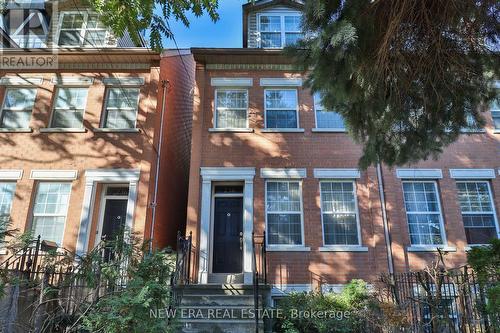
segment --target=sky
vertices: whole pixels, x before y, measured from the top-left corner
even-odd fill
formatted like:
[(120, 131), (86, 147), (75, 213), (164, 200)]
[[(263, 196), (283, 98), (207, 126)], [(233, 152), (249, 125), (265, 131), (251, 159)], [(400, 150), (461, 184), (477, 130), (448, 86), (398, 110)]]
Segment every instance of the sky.
[[(189, 28), (185, 27), (182, 22), (172, 20), (169, 22), (179, 48), (200, 47), (205, 47), (242, 48), (242, 5), (248, 0), (219, 0), (219, 5), (218, 12), (220, 17), (218, 21), (214, 23), (207, 14), (197, 18), (191, 14), (187, 15), (191, 25)], [(168, 48), (175, 48), (175, 43), (171, 40), (164, 40), (164, 46)]]

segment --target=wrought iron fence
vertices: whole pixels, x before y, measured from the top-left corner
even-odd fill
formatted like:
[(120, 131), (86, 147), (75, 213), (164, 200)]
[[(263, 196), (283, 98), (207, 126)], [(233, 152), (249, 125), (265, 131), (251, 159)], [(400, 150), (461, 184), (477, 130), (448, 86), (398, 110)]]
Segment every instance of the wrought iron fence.
[(485, 311), (487, 302), (486, 290), (494, 281), (480, 281), (474, 271), (469, 267), (462, 267), (458, 269), (447, 270), (408, 272), (382, 276), (381, 282), (386, 287), (383, 292), (379, 294), (383, 301), (392, 302), (405, 316), (407, 327), (401, 327), (400, 331), (416, 333), (451, 333), (455, 332), (474, 333), (486, 333), (495, 332), (492, 322), (493, 318)]

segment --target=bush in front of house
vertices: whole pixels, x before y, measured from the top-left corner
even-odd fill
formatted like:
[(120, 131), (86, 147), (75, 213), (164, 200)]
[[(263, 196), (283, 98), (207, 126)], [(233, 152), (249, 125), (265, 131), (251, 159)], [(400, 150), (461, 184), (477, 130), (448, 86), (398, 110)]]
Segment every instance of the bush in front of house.
[(366, 282), (362, 280), (353, 280), (346, 285), (340, 293), (323, 293), (319, 292), (301, 293), (292, 293), (288, 296), (278, 301), (277, 307), (282, 315), (275, 319), (273, 327), (275, 332), (292, 333), (336, 333), (363, 332), (366, 324), (365, 315), (366, 309), (370, 306), (371, 298)]

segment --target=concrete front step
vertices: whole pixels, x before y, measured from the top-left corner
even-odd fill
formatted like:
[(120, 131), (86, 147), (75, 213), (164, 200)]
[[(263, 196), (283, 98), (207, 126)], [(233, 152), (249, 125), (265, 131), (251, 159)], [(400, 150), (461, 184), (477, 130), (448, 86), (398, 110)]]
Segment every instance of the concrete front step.
[[(183, 295), (200, 295), (209, 294), (213, 295), (217, 294), (232, 295), (253, 295), (254, 290), (252, 285), (238, 284), (196, 284), (191, 285), (185, 285), (176, 287), (176, 290)], [(260, 286), (258, 290), (262, 293), (270, 290), (269, 287)]]
[(253, 295), (183, 295), (182, 297), (181, 306), (188, 306), (192, 307), (201, 306), (227, 307), (234, 306), (243, 306), (254, 307), (254, 299)]
[[(212, 320), (203, 320), (185, 321), (181, 321), (181, 327), (179, 332), (186, 333), (255, 333), (255, 320), (216, 320), (210, 319)], [(259, 326), (259, 332), (263, 332), (263, 325), (262, 322)]]

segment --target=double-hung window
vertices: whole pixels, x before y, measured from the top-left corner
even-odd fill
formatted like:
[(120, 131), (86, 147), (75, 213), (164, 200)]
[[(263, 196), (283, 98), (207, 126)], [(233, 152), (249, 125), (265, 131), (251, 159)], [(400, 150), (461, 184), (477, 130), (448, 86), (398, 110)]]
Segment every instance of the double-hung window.
[(298, 128), (298, 105), (297, 90), (283, 89), (265, 89), (265, 110), (266, 128)]
[(337, 112), (325, 109), (321, 101), (321, 97), (319, 93), (315, 93), (314, 96), (314, 102), (316, 121), (316, 128), (322, 129), (326, 129), (334, 131), (345, 131), (345, 127), (344, 122), (342, 116), (337, 113)]
[(351, 181), (321, 181), (320, 186), (321, 204), (324, 240), (324, 245), (360, 245), (358, 225), (358, 217), (355, 187), (355, 182)]
[(36, 93), (36, 89), (32, 88), (8, 88), (6, 91), (3, 107), (0, 113), (0, 128), (23, 129), (29, 128), (30, 119), (31, 119), (32, 110), (34, 106)]
[[(2, 236), (6, 229), (6, 228), (10, 222), (10, 217), (12, 202), (13, 201), (16, 184), (13, 182), (0, 182), (0, 237)], [(0, 238), (0, 245), (5, 239)]]
[(222, 128), (243, 129), (248, 127), (247, 117), (248, 105), (248, 90), (228, 89), (216, 89), (216, 105), (215, 128)]
[(58, 128), (83, 129), (83, 119), (87, 98), (88, 88), (74, 87), (61, 87), (57, 89), (56, 103), (55, 103), (51, 126), (53, 128)]
[(487, 244), (492, 239), (497, 238), (497, 224), (495, 210), (491, 194), (489, 182), (485, 181), (461, 181), (457, 182), (458, 196), (468, 244)]
[(444, 245), (443, 227), (441, 209), (438, 194), (437, 183), (434, 181), (404, 181), (403, 184), (404, 199), (411, 245)]
[(303, 245), (302, 231), (302, 212), (301, 185), (301, 181), (280, 181), (270, 180), (266, 182), (266, 194), (267, 236), (267, 241), (269, 245)]
[(58, 44), (61, 46), (74, 46), (97, 47), (107, 46), (109, 37), (109, 32), (99, 19), (99, 15), (94, 13), (82, 12), (61, 12), (61, 18), (59, 36), (59, 40)]
[(490, 104), (490, 109), (493, 121), (494, 129), (496, 132), (500, 132), (500, 104), (498, 100), (496, 100)]
[(55, 242), (59, 245), (62, 244), (64, 229), (68, 208), (71, 189), (71, 183), (39, 182), (33, 208), (33, 233), (36, 237), (40, 235), (41, 239)]
[(301, 30), (300, 23), (301, 18), (299, 14), (287, 14), (271, 13), (269, 14), (261, 14), (259, 18), (260, 44), (262, 48), (282, 48), (286, 46), (292, 45), (302, 38), (303, 34)]
[(136, 123), (138, 107), (138, 101), (140, 93), (139, 88), (108, 88), (107, 95), (106, 107), (103, 126), (104, 128), (117, 129), (132, 129), (136, 127)]

